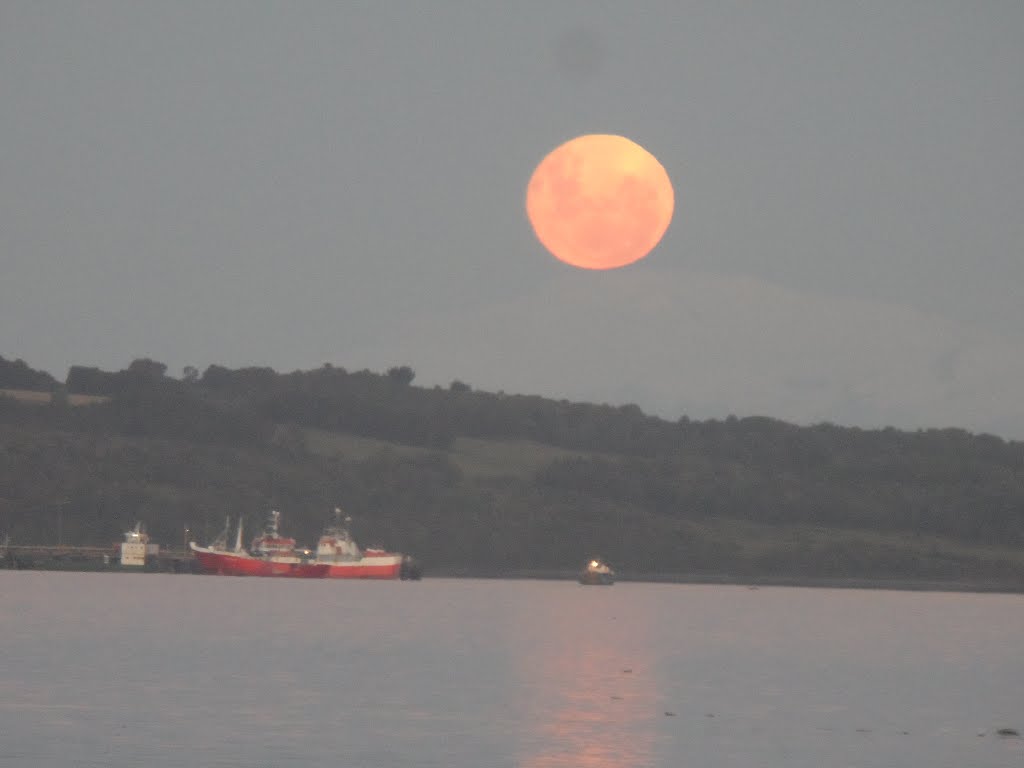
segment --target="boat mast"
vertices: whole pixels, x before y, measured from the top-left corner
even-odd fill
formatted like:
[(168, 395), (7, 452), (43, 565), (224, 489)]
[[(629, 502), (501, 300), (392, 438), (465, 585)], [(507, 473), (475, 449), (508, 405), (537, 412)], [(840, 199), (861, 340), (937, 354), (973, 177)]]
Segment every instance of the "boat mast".
[(225, 524), (223, 529), (210, 545), (211, 549), (219, 549), (226, 550), (230, 527), (230, 517), (229, 515), (225, 517)]
[(241, 552), (243, 549), (243, 517), (240, 515), (237, 531), (236, 537), (236, 541), (234, 549), (235, 552)]

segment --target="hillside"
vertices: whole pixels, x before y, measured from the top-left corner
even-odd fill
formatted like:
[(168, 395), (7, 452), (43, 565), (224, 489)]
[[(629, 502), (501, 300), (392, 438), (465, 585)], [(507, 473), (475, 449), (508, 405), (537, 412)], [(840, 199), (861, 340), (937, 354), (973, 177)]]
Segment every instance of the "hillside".
[[(571, 569), (593, 554), (602, 554), (626, 574), (699, 579), (790, 580), (823, 579), (1024, 585), (1024, 445), (959, 430), (871, 431), (825, 425), (799, 427), (764, 418), (669, 422), (644, 415), (636, 406), (616, 407), (474, 391), (457, 381), (448, 389), (415, 387), (413, 371), (399, 367), (382, 374), (331, 367), (283, 375), (266, 369), (188, 371), (181, 379), (170, 378), (161, 364), (142, 359), (119, 373), (74, 367), (50, 403), (0, 395), (0, 534), (28, 544), (63, 540), (84, 544), (108, 544), (140, 518), (158, 540), (178, 545), (188, 527), (200, 540), (216, 534), (227, 516), (245, 515), (250, 531), (272, 507), (282, 510), (286, 530), (304, 542), (314, 538), (332, 508), (340, 503), (353, 517), (357, 538), (415, 553), (433, 573), (537, 573)], [(21, 381), (35, 373), (17, 368)]]

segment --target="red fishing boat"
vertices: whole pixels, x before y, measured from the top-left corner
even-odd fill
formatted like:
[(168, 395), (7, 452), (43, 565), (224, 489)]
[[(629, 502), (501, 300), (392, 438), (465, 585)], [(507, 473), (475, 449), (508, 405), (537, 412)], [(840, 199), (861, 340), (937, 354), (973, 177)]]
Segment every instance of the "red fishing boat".
[(318, 542), (315, 563), (327, 566), (327, 578), (366, 579), (420, 579), (420, 569), (411, 557), (377, 548), (360, 549), (349, 531), (350, 517), (342, 518), (342, 511), (336, 507), (333, 524), (326, 527)]
[(234, 549), (227, 549), (228, 523), (220, 537), (207, 547), (199, 546), (191, 541), (190, 546), (202, 571), (207, 574), (306, 578), (324, 578), (328, 573), (328, 566), (313, 561), (308, 550), (297, 549), (295, 539), (281, 536), (279, 532), (279, 511), (272, 511), (264, 532), (253, 541), (248, 551), (242, 546), (242, 522), (240, 518)]

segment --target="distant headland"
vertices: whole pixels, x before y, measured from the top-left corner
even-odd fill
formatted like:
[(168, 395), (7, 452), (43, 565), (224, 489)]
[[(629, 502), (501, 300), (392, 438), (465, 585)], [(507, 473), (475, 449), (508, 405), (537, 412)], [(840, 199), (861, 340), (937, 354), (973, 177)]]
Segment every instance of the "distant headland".
[(330, 365), (282, 374), (268, 368), (187, 367), (175, 377), (159, 362), (140, 358), (120, 372), (72, 365), (64, 382), (23, 362), (0, 359), (0, 537), (19, 545), (108, 546), (141, 519), (156, 541), (178, 543), (187, 529), (202, 541), (213, 536), (227, 515), (258, 521), (272, 508), (284, 510), (294, 538), (311, 541), (339, 502), (351, 514), (356, 538), (415, 554), (429, 574), (509, 575), (571, 572), (592, 556), (611, 561), (622, 578), (742, 583), (1017, 589), (1024, 577), (1024, 444), (953, 428), (908, 431), (819, 425), (798, 426), (767, 417), (669, 421), (648, 415), (635, 405), (597, 404), (476, 390), (466, 382), (420, 388), (409, 365), (378, 373)]

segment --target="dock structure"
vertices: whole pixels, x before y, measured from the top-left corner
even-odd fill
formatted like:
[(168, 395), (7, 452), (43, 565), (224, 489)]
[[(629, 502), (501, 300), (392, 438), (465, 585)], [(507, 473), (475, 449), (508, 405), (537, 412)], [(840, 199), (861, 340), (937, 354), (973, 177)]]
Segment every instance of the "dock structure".
[(0, 568), (34, 570), (69, 570), (184, 573), (193, 573), (194, 559), (190, 551), (181, 549), (167, 549), (157, 548), (155, 552), (145, 553), (137, 565), (138, 553), (130, 554), (126, 561), (123, 555), (123, 549), (120, 543), (105, 547), (57, 545), (16, 545), (0, 543)]

